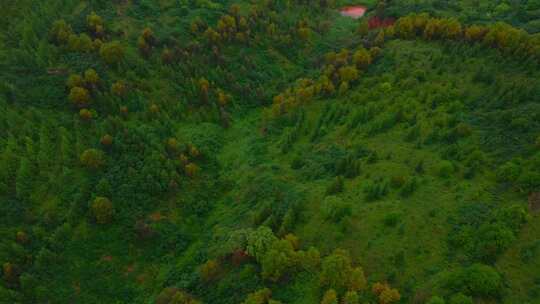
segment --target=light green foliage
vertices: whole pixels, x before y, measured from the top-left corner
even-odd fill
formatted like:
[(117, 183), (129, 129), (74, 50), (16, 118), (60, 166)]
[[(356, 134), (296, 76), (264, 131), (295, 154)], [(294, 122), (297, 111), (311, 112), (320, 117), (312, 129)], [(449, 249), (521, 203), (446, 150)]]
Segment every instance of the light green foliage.
[(265, 226), (261, 226), (256, 230), (252, 231), (247, 237), (247, 243), (246, 250), (249, 255), (254, 257), (258, 261), (262, 261), (263, 257), (277, 240), (271, 229)]
[(346, 304), (359, 304), (360, 302), (358, 293), (355, 291), (349, 291), (347, 292), (346, 292), (343, 298), (343, 303)]
[(323, 296), (322, 301), (321, 299), (321, 304), (338, 304), (338, 299), (336, 291), (333, 289), (328, 289)]
[(112, 219), (114, 213), (113, 206), (111, 202), (108, 198), (104, 197), (98, 197), (92, 202), (91, 207), (92, 211), (95, 217), (97, 223), (101, 224), (105, 224), (109, 223)]
[(117, 41), (112, 41), (114, 42), (105, 43), (102, 45), (99, 52), (102, 58), (107, 64), (111, 65), (115, 65), (121, 63), (124, 58), (125, 54), (124, 48), (121, 44), (121, 43)]
[(262, 267), (262, 277), (271, 281), (277, 282), (285, 273), (292, 273), (298, 262), (298, 256), (290, 242), (286, 240), (278, 240), (273, 243), (267, 252), (263, 255), (261, 263)]
[(351, 276), (352, 270), (351, 261), (348, 253), (344, 250), (338, 249), (330, 255), (326, 257), (322, 260), (322, 266), (320, 278), (322, 285), (330, 287), (334, 289), (341, 289), (345, 288), (348, 284)]

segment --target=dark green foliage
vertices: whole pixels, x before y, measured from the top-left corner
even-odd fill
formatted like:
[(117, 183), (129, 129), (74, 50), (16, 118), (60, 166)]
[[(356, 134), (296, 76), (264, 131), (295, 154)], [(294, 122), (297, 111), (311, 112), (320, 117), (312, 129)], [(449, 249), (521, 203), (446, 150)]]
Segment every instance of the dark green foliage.
[(387, 194), (389, 190), (389, 184), (387, 180), (381, 179), (379, 179), (375, 181), (369, 180), (365, 182), (363, 190), (366, 198), (369, 201), (371, 201), (379, 199)]
[(464, 295), (463, 293), (456, 293), (450, 297), (449, 304), (472, 304), (474, 303), (472, 297)]
[(22, 158), (20, 161), (20, 165), (17, 173), (15, 183), (16, 195), (18, 199), (23, 200), (28, 200), (31, 194), (32, 190), (32, 182), (33, 178), (32, 173), (33, 169), (31, 166), (30, 161), (26, 158)]
[(344, 181), (343, 177), (339, 176), (337, 176), (329, 185), (326, 190), (326, 194), (329, 195), (334, 195), (343, 192), (344, 185)]
[(347, 216), (351, 216), (351, 206), (338, 197), (336, 196), (327, 196), (322, 204), (321, 209), (322, 214), (324, 218), (333, 222), (338, 222)]
[(401, 218), (401, 214), (396, 212), (392, 212), (386, 215), (385, 216), (383, 220), (384, 225), (390, 227), (394, 227), (400, 222)]
[(416, 190), (418, 186), (418, 182), (417, 178), (413, 176), (408, 178), (403, 185), (400, 191), (400, 194), (405, 197), (407, 197), (413, 194)]

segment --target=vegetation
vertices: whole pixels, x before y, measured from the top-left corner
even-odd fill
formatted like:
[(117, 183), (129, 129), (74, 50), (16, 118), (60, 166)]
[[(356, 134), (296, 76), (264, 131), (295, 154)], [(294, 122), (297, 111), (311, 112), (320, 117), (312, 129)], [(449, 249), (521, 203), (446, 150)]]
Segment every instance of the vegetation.
[(339, 15), (339, 7), (356, 4), (351, 1), (190, 1), (37, 1), (23, 0), (3, 3), (0, 36), (0, 212), (0, 303), (182, 303), (244, 304), (475, 303), (535, 303), (540, 297), (540, 71), (540, 1), (387, 1), (365, 0), (367, 14), (358, 20)]

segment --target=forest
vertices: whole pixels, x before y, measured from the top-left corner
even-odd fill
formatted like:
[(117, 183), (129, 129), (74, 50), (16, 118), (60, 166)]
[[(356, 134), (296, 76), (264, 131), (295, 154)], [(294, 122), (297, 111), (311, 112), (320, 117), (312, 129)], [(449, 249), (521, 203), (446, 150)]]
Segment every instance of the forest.
[[(0, 304), (134, 304), (540, 304), (540, 0), (21, 0), (0, 2), (0, 141)], [(357, 6), (364, 15), (353, 18), (342, 11)]]

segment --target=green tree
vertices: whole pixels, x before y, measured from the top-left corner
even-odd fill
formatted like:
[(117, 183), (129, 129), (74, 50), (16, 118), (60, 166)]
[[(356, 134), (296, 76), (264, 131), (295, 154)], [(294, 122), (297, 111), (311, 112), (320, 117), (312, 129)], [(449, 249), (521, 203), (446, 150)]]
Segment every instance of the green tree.
[(431, 297), (429, 301), (425, 304), (445, 304), (446, 302), (441, 298), (437, 296), (432, 296), (434, 297)]
[(42, 172), (46, 172), (50, 170), (53, 164), (53, 161), (55, 157), (54, 148), (55, 148), (49, 135), (49, 130), (46, 126), (42, 126), (40, 130), (39, 135), (39, 151), (37, 157), (38, 164), (39, 168)]
[(338, 304), (338, 299), (336, 291), (333, 289), (328, 289), (323, 296), (322, 301), (321, 299), (321, 304)]
[(348, 291), (343, 298), (343, 304), (359, 304), (359, 296), (357, 292), (355, 291)]
[(345, 250), (337, 249), (330, 255), (324, 258), (322, 262), (322, 268), (320, 276), (321, 283), (325, 286), (338, 290), (344, 289), (348, 284), (351, 276), (352, 270), (351, 261), (349, 255)]
[(66, 85), (69, 89), (71, 89), (75, 87), (80, 87), (84, 86), (84, 82), (82, 77), (78, 74), (71, 74), (68, 78)]
[(272, 294), (270, 289), (266, 288), (259, 290), (248, 295), (246, 299), (242, 304), (266, 304), (271, 297)]
[(449, 304), (474, 304), (472, 297), (464, 295), (463, 293), (457, 293), (452, 296), (449, 301)]
[(104, 32), (104, 26), (103, 19), (98, 15), (94, 12), (93, 12), (87, 16), (86, 20), (88, 29), (95, 35), (99, 37), (103, 36)]
[(103, 43), (103, 44), (100, 49), (100, 54), (102, 58), (107, 64), (112, 65), (118, 64), (123, 61), (125, 52), (123, 47), (120, 42), (116, 41), (114, 41), (107, 43)]
[(353, 61), (356, 65), (357, 67), (361, 68), (366, 67), (371, 64), (372, 60), (370, 52), (364, 48), (360, 48), (354, 53), (353, 57)]
[(220, 266), (216, 260), (212, 259), (213, 260), (209, 260), (199, 267), (199, 273), (201, 277), (205, 282), (209, 282), (215, 280), (218, 275), (219, 275), (220, 271)]
[(125, 96), (127, 93), (127, 86), (125, 82), (123, 81), (117, 81), (111, 85), (111, 92), (115, 95), (121, 98), (125, 97)]
[(363, 270), (361, 267), (357, 267), (352, 270), (350, 277), (348, 286), (350, 291), (358, 291), (365, 290), (367, 287), (367, 281), (364, 274)]
[(84, 81), (87, 86), (91, 88), (95, 88), (98, 86), (100, 79), (99, 75), (98, 74), (95, 70), (90, 68), (91, 69), (87, 69), (84, 73)]
[(261, 226), (247, 235), (247, 243), (246, 250), (249, 255), (253, 257), (260, 262), (266, 253), (277, 240), (271, 229), (265, 226)]
[(32, 190), (32, 180), (35, 173), (32, 169), (32, 166), (30, 162), (27, 157), (22, 157), (20, 161), (19, 169), (18, 169), (16, 177), (16, 195), (18, 199), (23, 200), (29, 200)]
[(82, 108), (86, 106), (90, 103), (90, 95), (89, 91), (85, 88), (81, 87), (73, 87), (70, 91), (68, 99), (77, 107)]
[(262, 268), (262, 277), (271, 281), (276, 282), (285, 274), (290, 271), (296, 266), (297, 262), (297, 255), (292, 245), (289, 241), (285, 240), (278, 240), (273, 243), (268, 251), (264, 255), (261, 262)]
[(95, 169), (99, 168), (104, 165), (104, 159), (103, 154), (100, 150), (94, 149), (87, 149), (81, 154), (80, 159), (81, 163), (85, 166), (89, 168)]
[(96, 197), (91, 205), (92, 212), (95, 218), (97, 223), (101, 224), (105, 224), (109, 223), (112, 219), (114, 211), (113, 210), (113, 206), (111, 202), (108, 198), (104, 197)]
[(72, 31), (71, 27), (67, 24), (65, 20), (58, 20), (53, 23), (53, 24), (49, 34), (50, 39), (55, 43), (60, 45), (62, 44), (66, 44), (68, 41), (69, 37), (72, 33)]

